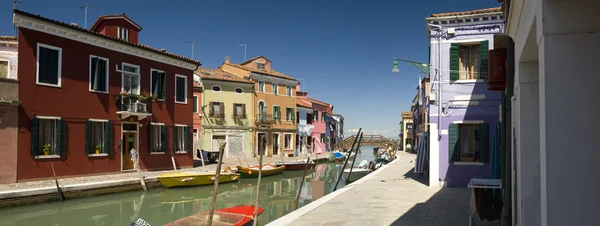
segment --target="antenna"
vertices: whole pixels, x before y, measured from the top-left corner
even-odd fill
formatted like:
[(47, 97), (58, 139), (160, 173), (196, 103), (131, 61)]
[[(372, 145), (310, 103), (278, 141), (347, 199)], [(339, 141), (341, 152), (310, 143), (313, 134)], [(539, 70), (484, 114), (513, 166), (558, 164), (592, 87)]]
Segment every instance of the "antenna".
[(22, 0), (15, 0), (11, 1), (13, 2), (13, 10), (16, 9), (17, 4), (19, 3), (23, 3)]
[(247, 50), (246, 52), (247, 48), (247, 44), (241, 44), (237, 46), (244, 46), (244, 61), (246, 61), (246, 56)]
[(85, 13), (84, 16), (85, 14), (84, 23), (84, 28), (87, 29), (87, 12), (88, 6), (86, 5), (82, 5), (84, 6), (78, 6), (79, 9), (84, 8)]
[(192, 53), (191, 58), (194, 59), (194, 42), (196, 41), (192, 40), (191, 41), (187, 41), (184, 43), (191, 43), (192, 45)]

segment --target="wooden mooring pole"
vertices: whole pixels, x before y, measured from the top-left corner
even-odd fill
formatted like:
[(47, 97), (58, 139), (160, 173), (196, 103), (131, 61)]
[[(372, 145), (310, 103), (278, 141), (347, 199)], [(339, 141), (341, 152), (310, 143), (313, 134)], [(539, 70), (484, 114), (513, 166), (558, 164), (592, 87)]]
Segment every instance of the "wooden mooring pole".
[(260, 150), (259, 152), (259, 171), (257, 183), (256, 187), (257, 187), (256, 191), (255, 208), (254, 214), (253, 226), (256, 226), (258, 221), (258, 213), (259, 207), (260, 187), (261, 180), (262, 174), (262, 169), (263, 167), (262, 162), (264, 153), (260, 153)]
[(212, 193), (211, 207), (207, 224), (209, 226), (211, 226), (215, 210), (219, 183), (220, 179), (220, 174), (222, 163), (223, 156), (225, 147), (227, 143), (225, 142), (221, 144), (220, 145), (219, 154), (216, 172), (214, 180), (213, 195)]
[(307, 164), (305, 164), (305, 169), (301, 181), (299, 189), (295, 203), (294, 208), (294, 210), (296, 210), (298, 206), (299, 201), (301, 194), (303, 185), (305, 180), (306, 174), (308, 167), (308, 162), (310, 162), (310, 157), (308, 157), (307, 162)]
[[(343, 171), (344, 170), (347, 163), (349, 159), (350, 158), (346, 158), (343, 166), (339, 176), (334, 187), (334, 191), (337, 190), (337, 187), (341, 179)], [(355, 145), (357, 142), (359, 136), (357, 136), (362, 134), (362, 128), (359, 128), (359, 130), (356, 135), (350, 150), (348, 154), (349, 157), (353, 150), (355, 146)]]
[[(350, 168), (346, 182), (349, 183), (350, 183), (350, 178), (352, 171), (353, 168), (358, 154), (358, 150), (360, 149), (362, 140), (363, 139), (363, 135), (361, 132), (359, 139), (355, 153), (356, 153), (354, 158), (352, 162), (352, 164)], [(342, 168), (342, 174), (343, 172), (344, 168), (343, 170)]]

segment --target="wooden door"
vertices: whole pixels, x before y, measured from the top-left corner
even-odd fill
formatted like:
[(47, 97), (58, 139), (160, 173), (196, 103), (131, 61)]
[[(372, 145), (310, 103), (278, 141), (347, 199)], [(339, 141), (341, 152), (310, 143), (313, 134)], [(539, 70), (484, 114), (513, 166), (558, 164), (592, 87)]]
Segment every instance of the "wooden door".
[(131, 158), (130, 151), (132, 148), (136, 148), (135, 144), (136, 142), (136, 134), (134, 133), (123, 133), (123, 145), (122, 154), (123, 170), (130, 170), (134, 169), (134, 163)]
[(278, 155), (279, 153), (279, 145), (280, 143), (279, 134), (272, 134), (272, 155)]

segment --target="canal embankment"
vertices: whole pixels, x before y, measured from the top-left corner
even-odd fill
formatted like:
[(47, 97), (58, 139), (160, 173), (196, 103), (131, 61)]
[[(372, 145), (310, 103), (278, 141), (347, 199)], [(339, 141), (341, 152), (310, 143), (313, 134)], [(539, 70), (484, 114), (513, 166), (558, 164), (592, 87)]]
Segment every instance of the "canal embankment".
[[(103, 175), (99, 175), (65, 178), (58, 175), (58, 182), (65, 195), (66, 199), (70, 199), (88, 197), (98, 195), (140, 190), (143, 189), (140, 182), (139, 174), (134, 171)], [(44, 180), (32, 181), (0, 185), (0, 207), (4, 207), (53, 201), (59, 200), (54, 178), (49, 178)], [(256, 158), (247, 157), (242, 159), (235, 157), (225, 157), (223, 160), (223, 168), (228, 167), (235, 170), (237, 165), (240, 165), (240, 159), (243, 165), (257, 165), (258, 162)], [(156, 177), (164, 173), (172, 172), (175, 170), (166, 170), (164, 171), (156, 171), (142, 172), (146, 184), (149, 189), (163, 186), (157, 181)], [(214, 171), (216, 168), (216, 164), (209, 164), (204, 166), (198, 161), (193, 168), (179, 169), (176, 171), (189, 172), (197, 172)], [(282, 157), (264, 157), (263, 163), (268, 164), (282, 161)], [(309, 157), (316, 161), (326, 161), (330, 155), (310, 155)], [(287, 158), (286, 156), (285, 161), (293, 161), (305, 159), (307, 157), (299, 157)]]

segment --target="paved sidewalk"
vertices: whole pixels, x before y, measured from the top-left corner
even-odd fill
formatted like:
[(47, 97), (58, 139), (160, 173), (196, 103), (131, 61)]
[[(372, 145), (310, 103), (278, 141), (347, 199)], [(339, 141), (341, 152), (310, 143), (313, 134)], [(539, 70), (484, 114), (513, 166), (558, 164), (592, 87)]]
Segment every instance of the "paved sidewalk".
[[(359, 181), (355, 185), (351, 184), (341, 190), (339, 195), (328, 200), (327, 196), (315, 201), (315, 205), (308, 205), (279, 219), (269, 225), (384, 225), (431, 226), (444, 225), (461, 226), (468, 225), (470, 196), (470, 190), (466, 188), (431, 188), (425, 185), (426, 178), (419, 179), (413, 172), (415, 155), (403, 152), (398, 154), (399, 158), (389, 165)], [(475, 225), (499, 225), (499, 221), (489, 222), (481, 222), (477, 217)], [(327, 201), (320, 206), (314, 207), (320, 201)]]

